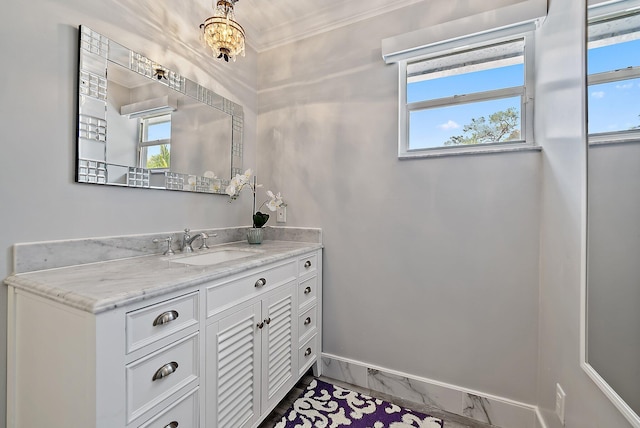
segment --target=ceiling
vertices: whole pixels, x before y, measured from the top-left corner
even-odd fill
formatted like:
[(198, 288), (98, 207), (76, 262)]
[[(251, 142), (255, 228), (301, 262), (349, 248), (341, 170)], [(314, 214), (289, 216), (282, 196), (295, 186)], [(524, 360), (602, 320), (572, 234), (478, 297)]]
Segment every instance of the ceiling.
[(235, 7), (236, 18), (246, 31), (248, 44), (258, 52), (266, 50), (339, 27), (426, 0), (323, 0), (239, 0)]

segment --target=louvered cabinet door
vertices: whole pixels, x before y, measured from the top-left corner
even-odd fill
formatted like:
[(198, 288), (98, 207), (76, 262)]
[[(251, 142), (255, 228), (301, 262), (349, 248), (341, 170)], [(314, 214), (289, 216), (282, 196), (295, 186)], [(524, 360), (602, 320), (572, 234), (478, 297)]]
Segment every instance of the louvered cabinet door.
[(262, 303), (262, 316), (265, 323), (262, 333), (262, 408), (263, 412), (279, 402), (294, 385), (294, 376), (297, 372), (297, 356), (294, 345), (297, 340), (296, 330), (297, 326), (296, 307), (296, 289), (295, 284), (291, 286), (286, 286), (265, 296)]
[(258, 302), (234, 313), (207, 327), (207, 385), (206, 390), (207, 428), (243, 428), (253, 426), (260, 416), (260, 374), (261, 330), (258, 326), (261, 322), (261, 304)]

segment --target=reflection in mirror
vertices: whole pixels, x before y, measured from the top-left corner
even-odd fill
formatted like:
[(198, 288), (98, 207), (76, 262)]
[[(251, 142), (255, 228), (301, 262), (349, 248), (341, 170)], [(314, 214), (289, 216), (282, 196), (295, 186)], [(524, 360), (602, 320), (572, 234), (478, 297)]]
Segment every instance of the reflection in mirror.
[(240, 106), (87, 28), (82, 26), (80, 30), (80, 55), (77, 181), (90, 183), (223, 194), (230, 178), (242, 171), (242, 138), (243, 112)]
[(640, 13), (638, 1), (626, 0), (590, 10), (590, 19), (588, 27), (588, 129), (589, 137), (587, 182), (588, 186), (587, 227), (586, 344), (585, 355), (587, 372), (620, 409), (634, 426), (640, 427), (640, 239)]

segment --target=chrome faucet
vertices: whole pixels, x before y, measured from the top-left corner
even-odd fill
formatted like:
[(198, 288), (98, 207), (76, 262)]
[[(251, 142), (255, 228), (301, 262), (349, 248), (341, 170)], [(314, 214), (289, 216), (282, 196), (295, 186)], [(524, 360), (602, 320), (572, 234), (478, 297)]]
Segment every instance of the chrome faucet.
[(192, 243), (198, 238), (202, 238), (202, 245), (198, 248), (203, 249), (207, 249), (209, 248), (206, 241), (209, 237), (206, 233), (202, 232), (192, 236), (190, 234), (190, 229), (185, 229), (184, 231), (182, 245), (182, 252), (190, 253), (194, 251), (192, 247)]

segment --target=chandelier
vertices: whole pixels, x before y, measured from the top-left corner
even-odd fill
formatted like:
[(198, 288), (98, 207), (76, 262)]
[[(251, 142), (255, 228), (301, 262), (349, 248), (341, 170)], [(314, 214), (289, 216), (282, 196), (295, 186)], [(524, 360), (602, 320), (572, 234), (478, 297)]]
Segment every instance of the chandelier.
[(218, 0), (215, 9), (213, 16), (208, 18), (200, 25), (204, 42), (210, 47), (215, 57), (219, 59), (224, 59), (227, 63), (231, 57), (235, 61), (237, 55), (245, 56), (245, 32), (241, 25), (235, 20), (234, 5), (238, 0)]

